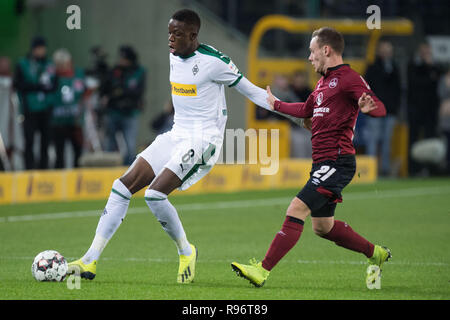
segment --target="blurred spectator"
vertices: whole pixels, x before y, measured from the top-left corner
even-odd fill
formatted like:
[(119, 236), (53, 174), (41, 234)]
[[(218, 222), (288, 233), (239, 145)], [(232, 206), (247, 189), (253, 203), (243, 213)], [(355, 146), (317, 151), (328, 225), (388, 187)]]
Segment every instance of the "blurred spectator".
[(7, 170), (11, 170), (11, 165), (10, 158), (12, 149), (13, 133), (11, 121), (13, 118), (11, 98), (12, 90), (11, 60), (7, 57), (1, 56), (0, 59), (0, 171)]
[(17, 91), (20, 101), (20, 111), (24, 117), (23, 125), (25, 141), (25, 165), (26, 169), (35, 169), (36, 165), (33, 152), (34, 138), (36, 132), (40, 132), (40, 156), (38, 167), (42, 169), (48, 168), (48, 148), (50, 136), (51, 93), (54, 89), (55, 72), (53, 64), (47, 58), (47, 47), (46, 40), (42, 37), (38, 36), (32, 39), (30, 53), (25, 57), (20, 59), (16, 67), (14, 79), (14, 86)]
[[(311, 132), (305, 128), (297, 126), (291, 122), (291, 137), (290, 156), (294, 158), (310, 158), (312, 153), (311, 138)], [(310, 94), (311, 91), (308, 84), (308, 77), (306, 72), (299, 70), (293, 73), (292, 82), (290, 85), (291, 91), (295, 96), (295, 102), (305, 102)]]
[(387, 112), (386, 117), (378, 118), (370, 117), (366, 117), (366, 133), (365, 137), (366, 143), (366, 154), (373, 156), (378, 157), (379, 145), (381, 148), (381, 159), (380, 171), (381, 175), (389, 175), (391, 172), (391, 166), (390, 159), (392, 135), (400, 105), (401, 89), (400, 75), (399, 70), (393, 59), (393, 46), (391, 42), (382, 39), (379, 43), (375, 62), (367, 68), (365, 78), (373, 91), (377, 94), (380, 100), (384, 103)]
[(271, 88), (273, 94), (279, 99), (286, 102), (297, 102), (298, 98), (295, 94), (291, 88), (288, 77), (286, 75), (280, 74), (275, 74)]
[(151, 122), (151, 127), (156, 131), (158, 135), (164, 133), (168, 131), (172, 128), (174, 121), (174, 109), (173, 104), (171, 99), (169, 100), (168, 100), (164, 107), (163, 111)]
[(56, 89), (53, 95), (52, 126), (53, 139), (56, 151), (56, 159), (55, 168), (63, 168), (65, 163), (64, 157), (65, 149), (65, 142), (69, 141), (73, 148), (74, 159), (73, 162), (74, 167), (78, 167), (78, 161), (81, 154), (83, 142), (82, 125), (82, 117), (83, 113), (82, 106), (82, 99), (85, 88), (83, 81), (83, 73), (80, 69), (73, 67), (71, 55), (66, 49), (59, 49), (54, 53), (53, 58), (56, 70)]
[[(298, 99), (292, 90), (290, 86), (288, 76), (281, 74), (275, 74), (271, 88), (272, 93), (279, 99), (286, 102), (294, 102), (298, 101)], [(274, 113), (262, 108), (256, 108), (256, 115), (257, 119), (267, 119), (286, 120), (286, 118), (280, 115)]]
[(95, 46), (90, 49), (90, 66), (85, 69), (85, 83), (86, 89), (84, 97), (84, 133), (85, 137), (84, 142), (84, 149), (90, 151), (102, 151), (100, 136), (104, 136), (104, 127), (102, 119), (103, 113), (105, 110), (100, 107), (100, 97), (103, 95), (109, 75), (109, 67), (107, 61), (107, 55), (101, 46)]
[(367, 136), (366, 132), (367, 130), (367, 126), (366, 122), (368, 117), (364, 114), (360, 112), (357, 117), (356, 126), (355, 124), (353, 143), (354, 146), (357, 154), (366, 154), (366, 141), (365, 137)]
[[(438, 115), (439, 101), (437, 89), (440, 73), (438, 66), (434, 62), (430, 45), (426, 43), (422, 43), (419, 47), (416, 55), (413, 61), (408, 65), (408, 104), (409, 140), (410, 151), (411, 145), (420, 140), (435, 137), (436, 133)], [(409, 173), (413, 175), (422, 174), (424, 167), (415, 161), (409, 156)]]
[(131, 46), (121, 46), (119, 50), (119, 59), (117, 65), (113, 68), (105, 85), (103, 101), (106, 105), (106, 151), (114, 151), (118, 149), (116, 134), (122, 131), (126, 146), (126, 153), (124, 157), (124, 165), (130, 165), (135, 158), (138, 123), (138, 115), (143, 106), (143, 97), (146, 79), (146, 70), (138, 64), (138, 57), (136, 52)]
[(293, 73), (291, 88), (292, 92), (296, 95), (296, 102), (302, 102), (306, 101), (311, 92), (312, 92), (309, 87), (308, 82), (308, 77), (306, 72), (304, 71), (299, 70)]
[(102, 91), (108, 78), (109, 74), (109, 67), (107, 61), (107, 54), (101, 46), (95, 46), (90, 49), (90, 66), (85, 71), (86, 78), (90, 77), (97, 81), (96, 86)]
[(446, 168), (447, 174), (450, 174), (450, 69), (441, 77), (438, 87), (438, 92), (441, 103), (439, 113), (439, 127), (446, 139), (447, 150), (446, 159)]

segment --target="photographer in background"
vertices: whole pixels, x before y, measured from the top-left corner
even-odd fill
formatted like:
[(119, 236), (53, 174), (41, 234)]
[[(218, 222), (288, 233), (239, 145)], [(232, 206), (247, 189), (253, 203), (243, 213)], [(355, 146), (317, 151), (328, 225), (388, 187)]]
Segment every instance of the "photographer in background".
[(380, 152), (381, 163), (379, 170), (381, 175), (388, 176), (391, 174), (391, 145), (393, 132), (400, 106), (401, 89), (400, 74), (399, 69), (393, 59), (394, 53), (394, 48), (391, 42), (386, 40), (380, 40), (377, 50), (377, 56), (375, 62), (368, 67), (365, 76), (366, 80), (374, 91), (378, 93), (379, 98), (384, 102), (387, 113), (386, 117), (381, 118), (365, 117), (367, 130), (366, 141), (366, 154), (377, 157)]
[(78, 167), (78, 161), (81, 155), (83, 143), (82, 123), (83, 117), (83, 113), (82, 100), (85, 89), (83, 72), (80, 69), (73, 67), (71, 55), (66, 49), (59, 49), (53, 54), (53, 59), (56, 69), (56, 89), (53, 95), (52, 124), (53, 139), (56, 151), (56, 159), (55, 168), (64, 168), (65, 160), (64, 154), (66, 141), (70, 142), (72, 146), (74, 155), (73, 166)]
[[(439, 67), (434, 61), (431, 46), (425, 42), (420, 44), (415, 55), (413, 60), (408, 64), (408, 110), (407, 110), (409, 130), (409, 150), (417, 142), (424, 139), (428, 139), (437, 137), (439, 104), (438, 87), (441, 71)], [(409, 163), (409, 174), (413, 176), (421, 176), (430, 174), (430, 170), (429, 166), (419, 163), (412, 158), (410, 152)]]
[(119, 59), (116, 66), (112, 70), (109, 77), (105, 83), (104, 94), (102, 98), (103, 103), (106, 107), (106, 151), (115, 151), (118, 149), (116, 137), (116, 132), (122, 132), (127, 149), (124, 158), (124, 165), (130, 165), (134, 160), (136, 153), (136, 142), (138, 126), (138, 115), (142, 109), (144, 92), (146, 79), (146, 70), (138, 64), (138, 57), (136, 52), (131, 46), (121, 46), (119, 50)]
[[(18, 94), (20, 102), (20, 111), (24, 117), (23, 125), (25, 142), (25, 166), (28, 170), (37, 168), (42, 169), (48, 168), (48, 149), (50, 138), (51, 98), (51, 93), (55, 87), (55, 68), (51, 61), (47, 59), (47, 44), (43, 37), (38, 36), (32, 39), (30, 53), (25, 57), (20, 59), (16, 67), (14, 78), (14, 87)], [(35, 162), (33, 150), (35, 133), (40, 132), (40, 157), (39, 161)]]

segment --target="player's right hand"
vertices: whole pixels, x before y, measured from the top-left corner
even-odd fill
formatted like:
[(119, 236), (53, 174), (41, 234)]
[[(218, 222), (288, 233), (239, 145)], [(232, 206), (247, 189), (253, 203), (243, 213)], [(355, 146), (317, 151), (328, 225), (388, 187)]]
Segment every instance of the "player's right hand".
[(271, 93), (270, 86), (267, 86), (266, 90), (268, 95), (267, 100), (268, 103), (272, 111), (273, 109), (274, 111), (274, 104), (276, 100), (273, 94)]

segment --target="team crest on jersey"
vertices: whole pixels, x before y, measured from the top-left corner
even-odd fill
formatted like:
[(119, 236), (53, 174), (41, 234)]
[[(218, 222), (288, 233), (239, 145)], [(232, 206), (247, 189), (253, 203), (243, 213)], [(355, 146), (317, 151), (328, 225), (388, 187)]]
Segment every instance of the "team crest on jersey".
[(197, 64), (193, 67), (192, 71), (194, 76), (199, 72), (199, 69)]
[(316, 100), (317, 105), (321, 105), (323, 101), (323, 92), (321, 92), (317, 95)]
[(330, 80), (329, 84), (329, 88), (335, 88), (337, 86), (338, 82), (338, 78), (334, 78)]

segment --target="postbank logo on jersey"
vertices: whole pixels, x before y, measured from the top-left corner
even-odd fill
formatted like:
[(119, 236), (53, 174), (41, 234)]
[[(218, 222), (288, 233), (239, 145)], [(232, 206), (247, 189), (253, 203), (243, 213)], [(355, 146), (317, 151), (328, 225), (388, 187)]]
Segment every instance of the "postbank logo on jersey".
[(187, 84), (183, 84), (172, 82), (171, 81), (172, 93), (173, 95), (184, 96), (197, 96), (197, 88), (195, 84), (193, 85)]

